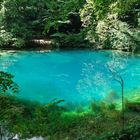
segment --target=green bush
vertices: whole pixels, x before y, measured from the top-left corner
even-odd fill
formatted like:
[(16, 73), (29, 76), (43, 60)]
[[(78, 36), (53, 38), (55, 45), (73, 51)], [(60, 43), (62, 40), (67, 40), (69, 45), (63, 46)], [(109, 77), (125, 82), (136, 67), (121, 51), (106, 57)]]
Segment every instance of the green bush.
[(12, 35), (10, 32), (6, 32), (5, 30), (1, 28), (0, 31), (0, 47), (2, 47), (6, 46), (11, 45), (13, 36)]

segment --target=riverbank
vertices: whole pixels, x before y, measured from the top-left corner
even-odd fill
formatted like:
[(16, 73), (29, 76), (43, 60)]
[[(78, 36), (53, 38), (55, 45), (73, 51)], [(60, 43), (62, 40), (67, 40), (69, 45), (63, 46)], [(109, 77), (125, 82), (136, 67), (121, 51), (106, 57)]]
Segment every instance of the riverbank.
[(126, 53), (135, 54), (137, 55), (138, 54), (139, 56), (140, 52), (140, 51), (136, 51), (132, 52), (121, 49), (105, 49), (97, 48), (99, 49), (92, 47), (94, 48), (90, 47), (92, 48), (85, 48), (87, 47), (83, 48), (64, 48), (66, 49), (62, 48), (64, 49), (57, 47), (53, 47), (53, 44), (49, 44), (49, 46), (45, 45), (47, 46), (43, 45), (43, 46), (36, 44), (35, 45), (31, 44), (30, 45), (30, 46), (20, 48), (6, 47), (0, 48), (0, 52), (5, 52), (3, 51), (7, 52), (11, 52), (26, 51), (35, 51), (46, 52), (57, 51), (61, 51), (59, 52), (64, 51), (78, 51), (82, 50), (85, 51), (83, 50), (88, 51), (86, 50), (91, 51), (110, 51)]

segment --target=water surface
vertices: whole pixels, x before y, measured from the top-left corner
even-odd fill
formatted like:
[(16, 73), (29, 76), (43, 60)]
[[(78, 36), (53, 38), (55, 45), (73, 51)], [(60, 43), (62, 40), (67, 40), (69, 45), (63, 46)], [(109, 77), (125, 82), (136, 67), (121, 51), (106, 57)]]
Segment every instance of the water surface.
[[(24, 51), (16, 52), (6, 52), (1, 53), (0, 58), (0, 69), (8, 72), (14, 75), (14, 80), (18, 84), (20, 88), (20, 92), (17, 96), (24, 98), (29, 100), (38, 101), (42, 103), (46, 103), (51, 101), (55, 99), (64, 99), (66, 103), (79, 104), (84, 104), (92, 100), (106, 100), (109, 98), (116, 98), (116, 99), (120, 97), (120, 87), (119, 83), (115, 81), (111, 73), (108, 69), (108, 64), (112, 64), (116, 67), (116, 71), (123, 77), (125, 85), (125, 95), (128, 96), (134, 91), (139, 91), (140, 79), (140, 56), (121, 54), (117, 59), (113, 60), (114, 57), (112, 51), (101, 51), (97, 52), (87, 51), (73, 51), (47, 52), (39, 52), (35, 51), (31, 52)], [(115, 60), (115, 64), (111, 62)]]

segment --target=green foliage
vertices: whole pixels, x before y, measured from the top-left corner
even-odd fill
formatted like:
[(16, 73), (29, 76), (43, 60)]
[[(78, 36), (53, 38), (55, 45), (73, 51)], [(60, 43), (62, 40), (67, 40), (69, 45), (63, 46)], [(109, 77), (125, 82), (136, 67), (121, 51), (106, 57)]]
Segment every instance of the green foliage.
[[(64, 110), (64, 108), (60, 106), (57, 105), (62, 102), (63, 102), (63, 100), (59, 100), (51, 103), (47, 105), (41, 105), (37, 103), (23, 100), (16, 99), (16, 98), (11, 96), (7, 96), (0, 94), (0, 122), (3, 122), (4, 125), (6, 125), (9, 131), (10, 132), (16, 134), (20, 134), (20, 136), (24, 138), (31, 137), (39, 135), (46, 136), (53, 131), (54, 133), (55, 126), (61, 115), (61, 114)], [(54, 130), (53, 128), (54, 126)]]
[(18, 91), (18, 86), (13, 80), (13, 76), (11, 74), (1, 71), (0, 72), (0, 93), (5, 93), (7, 91), (11, 92), (10, 91), (13, 93), (17, 93)]
[(4, 29), (3, 30), (1, 26), (0, 33), (0, 47), (7, 46), (11, 44), (13, 37), (11, 33), (10, 32), (6, 32)]
[[(114, 49), (133, 50), (139, 50), (140, 42), (139, 31), (140, 33), (140, 10), (139, 6), (140, 4), (139, 0), (128, 0), (125, 2), (122, 0), (99, 0), (101, 1), (95, 0), (96, 1), (90, 0), (69, 0), (65, 1), (59, 0), (60, 1), (52, 0), (51, 1), (45, 0), (41, 0), (38, 2), (35, 0), (26, 0), (22, 1), (12, 0), (14, 1), (6, 0), (1, 0), (0, 5), (0, 47), (8, 47), (6, 46), (18, 47), (20, 48), (25, 46), (29, 40), (36, 38), (45, 38), (51, 34), (56, 33), (59, 29), (61, 23), (71, 23), (70, 16), (69, 18), (70, 13), (79, 13), (82, 21), (83, 28), (80, 33), (76, 34), (68, 31), (68, 34), (64, 34), (62, 38), (57, 40), (60, 45), (64, 46), (73, 47), (75, 42), (75, 46), (86, 47), (88, 40), (96, 48), (110, 49), (110, 48)], [(61, 28), (64, 30), (68, 30), (72, 27), (63, 25)], [(78, 23), (80, 27), (80, 22)], [(84, 35), (82, 34), (84, 30)], [(75, 28), (77, 28), (75, 24)], [(85, 43), (85, 45), (82, 44)]]
[(45, 30), (44, 32), (47, 33), (49, 32), (51, 28), (53, 28), (57, 30), (59, 25), (60, 20), (61, 22), (65, 22), (65, 21), (69, 20), (68, 17), (70, 13), (74, 12), (78, 12), (79, 10), (85, 2), (85, 0), (69, 0), (65, 1), (59, 0), (60, 1), (52, 0), (50, 1), (49, 1), (46, 3), (48, 8), (48, 12), (44, 19), (46, 21)]
[[(126, 2), (117, 0), (111, 0), (107, 2), (103, 1), (105, 0), (97, 1), (87, 0), (87, 2), (81, 10), (80, 12), (82, 23), (83, 21), (83, 27), (85, 27), (87, 31), (87, 34), (86, 39), (87, 39), (92, 43), (94, 47), (99, 48), (103, 48), (107, 49), (112, 48), (117, 49), (134, 50), (134, 49), (139, 47), (140, 42), (137, 36), (136, 29), (133, 29), (130, 24), (129, 19), (132, 20), (130, 16), (128, 19), (125, 19), (125, 17), (129, 16), (128, 12), (135, 11), (136, 11), (134, 6), (139, 4), (139, 0), (130, 0)], [(139, 12), (136, 12), (134, 14), (136, 18), (136, 19), (132, 21), (133, 23), (134, 24), (138, 22)], [(137, 7), (137, 11), (139, 11), (140, 9), (138, 8)], [(138, 32), (140, 29), (138, 28), (137, 29)]]
[(46, 37), (46, 33), (50, 32), (50, 29), (58, 30), (59, 22), (63, 22), (68, 20), (69, 16), (70, 13), (74, 12), (78, 12), (79, 10), (85, 2), (85, 0), (76, 0), (78, 1), (73, 0), (61, 1), (63, 0), (58, 1), (54, 0), (49, 1), (47, 0), (41, 0), (38, 2), (35, 0), (26, 0), (22, 1), (12, 0), (13, 1), (7, 0), (2, 0), (0, 4), (0, 25), (1, 31), (0, 29), (1, 34), (0, 39), (0, 46), (3, 47), (11, 46), (16, 47), (24, 47), (29, 40), (36, 38), (44, 38)]
[(81, 139), (85, 140), (90, 139), (104, 139), (106, 140), (111, 139), (118, 140), (122, 140), (127, 137), (130, 140), (132, 138), (135, 140), (139, 137), (139, 122), (140, 120), (139, 113), (133, 114), (131, 115), (126, 113), (127, 117), (125, 119), (127, 125), (124, 130), (122, 130), (121, 121), (121, 112), (114, 109), (114, 105), (110, 104), (108, 105), (104, 103), (98, 104), (94, 108), (94, 112), (96, 107), (97, 113), (89, 112), (78, 112), (80, 113), (73, 112), (69, 112), (63, 107), (58, 104), (64, 101), (62, 100), (56, 100), (46, 105), (43, 105), (38, 103), (21, 100), (12, 96), (6, 96), (0, 93), (0, 118), (2, 125), (3, 129), (8, 132), (10, 136), (15, 134), (19, 134), (20, 138), (30, 138), (34, 136), (40, 136), (46, 137), (50, 140), (55, 139), (53, 140), (66, 139)]
[[(39, 36), (41, 35), (44, 29), (45, 23), (42, 18), (46, 15), (47, 8), (46, 7), (46, 2), (43, 0), (42, 0), (38, 2), (34, 0), (26, 0), (22, 1), (12, 0), (13, 1), (8, 0), (4, 0), (1, 2), (0, 15), (0, 27), (4, 29), (1, 29), (1, 34), (2, 42), (0, 38), (0, 45), (3, 46), (7, 46), (7, 45), (15, 47), (21, 47), (25, 45), (25, 41), (27, 41), (34, 37)], [(7, 39), (8, 38), (4, 36), (7, 34), (10, 35), (11, 39), (10, 37), (8, 41)], [(6, 42), (7, 44), (4, 43)]]
[(102, 136), (99, 138), (97, 139), (99, 140), (103, 140), (101, 139), (107, 140), (111, 139), (112, 140), (138, 140), (140, 137), (140, 130), (139, 132), (140, 126), (140, 122), (139, 124), (140, 120), (138, 119), (137, 121), (137, 119), (129, 123), (127, 127), (123, 130), (122, 129), (120, 130), (114, 131), (107, 133), (106, 133)]

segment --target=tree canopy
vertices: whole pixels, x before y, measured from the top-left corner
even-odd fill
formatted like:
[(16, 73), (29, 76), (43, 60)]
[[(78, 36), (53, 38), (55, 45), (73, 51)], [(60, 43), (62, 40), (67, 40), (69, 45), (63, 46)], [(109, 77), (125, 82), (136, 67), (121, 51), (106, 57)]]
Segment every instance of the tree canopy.
[[(139, 49), (140, 39), (140, 4), (139, 0), (127, 0), (127, 2), (122, 0), (75, 0), (69, 0), (65, 1), (61, 0), (38, 0), (40, 1), (32, 0), (0, 0), (0, 46), (3, 47), (11, 46), (12, 47), (25, 47), (30, 40), (38, 38), (55, 38), (59, 45), (60, 46), (75, 46), (71, 42), (72, 39), (76, 44), (77, 47), (77, 42), (83, 47), (89, 46), (95, 48), (126, 48), (129, 50)], [(74, 39), (78, 37), (80, 39)]]

